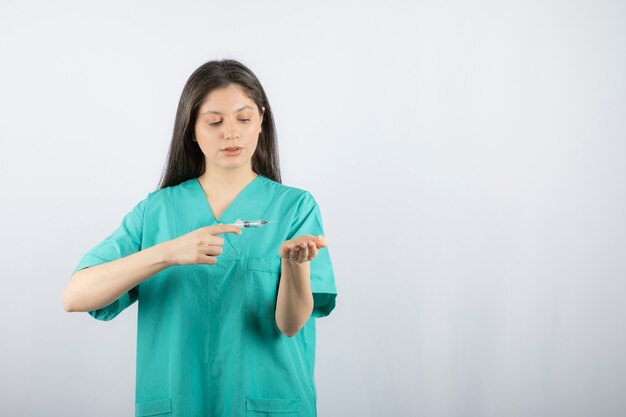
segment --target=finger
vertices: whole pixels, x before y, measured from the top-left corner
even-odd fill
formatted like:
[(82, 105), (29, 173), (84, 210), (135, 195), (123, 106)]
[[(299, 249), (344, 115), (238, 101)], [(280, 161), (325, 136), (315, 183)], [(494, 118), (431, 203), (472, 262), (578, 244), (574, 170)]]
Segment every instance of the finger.
[(211, 265), (213, 265), (217, 263), (217, 257), (206, 255), (208, 256), (203, 257), (201, 261), (204, 263)]
[(234, 225), (224, 224), (218, 224), (220, 225), (210, 226), (212, 228), (211, 232), (213, 232), (211, 234), (215, 235), (228, 233), (241, 234), (242, 232), (240, 228)]
[(279, 256), (282, 258), (288, 258), (290, 253), (291, 249), (289, 246), (282, 244), (279, 250)]
[(328, 243), (328, 241), (324, 236), (320, 235), (315, 238), (316, 245), (318, 249), (321, 248), (326, 247)]
[(305, 262), (308, 257), (308, 245), (306, 244), (302, 244), (304, 245), (300, 247), (298, 261), (300, 263)]
[(295, 262), (297, 261), (299, 253), (299, 247), (297, 246), (295, 246), (291, 251), (289, 255), (289, 260)]
[(224, 238), (218, 236), (214, 236), (210, 235), (207, 240), (206, 246), (222, 246), (224, 243)]
[(314, 259), (317, 255), (318, 251), (316, 244), (313, 242), (311, 242), (309, 246), (309, 254), (308, 259), (310, 260)]
[(221, 246), (217, 246), (211, 245), (207, 247), (205, 251), (204, 250), (205, 255), (211, 255), (215, 256), (219, 255), (223, 253), (223, 250)]

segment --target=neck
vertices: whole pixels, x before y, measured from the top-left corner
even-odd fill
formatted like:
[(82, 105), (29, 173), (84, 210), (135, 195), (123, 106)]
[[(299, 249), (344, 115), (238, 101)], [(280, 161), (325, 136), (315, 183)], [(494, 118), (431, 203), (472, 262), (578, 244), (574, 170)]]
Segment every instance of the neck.
[(224, 170), (217, 167), (208, 167), (203, 174), (198, 177), (198, 179), (207, 193), (214, 194), (228, 194), (240, 190), (258, 176), (251, 168), (251, 166), (243, 166), (239, 168), (230, 170)]

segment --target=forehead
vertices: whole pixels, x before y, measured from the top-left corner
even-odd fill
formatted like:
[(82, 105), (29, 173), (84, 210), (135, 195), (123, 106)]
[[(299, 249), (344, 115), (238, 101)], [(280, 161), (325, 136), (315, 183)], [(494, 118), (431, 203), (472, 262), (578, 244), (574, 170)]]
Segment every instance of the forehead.
[(204, 99), (200, 108), (200, 115), (211, 114), (222, 114), (230, 112), (235, 113), (246, 110), (254, 110), (256, 107), (254, 101), (249, 98), (239, 86), (235, 84), (232, 84), (226, 87), (216, 89), (210, 92)]

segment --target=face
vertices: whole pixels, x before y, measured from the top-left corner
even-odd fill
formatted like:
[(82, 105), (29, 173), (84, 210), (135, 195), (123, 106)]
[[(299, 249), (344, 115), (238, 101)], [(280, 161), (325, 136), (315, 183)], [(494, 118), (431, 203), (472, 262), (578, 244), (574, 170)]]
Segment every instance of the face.
[[(205, 157), (207, 171), (212, 166), (219, 167), (223, 169), (234, 169), (248, 166), (251, 171), (251, 160), (256, 148), (261, 130), (263, 108), (260, 115), (255, 102), (246, 96), (242, 88), (237, 84), (231, 84), (226, 87), (213, 90), (204, 100), (199, 110), (195, 125), (195, 133), (196, 139)], [(240, 147), (239, 152), (229, 152), (224, 149), (233, 147)]]

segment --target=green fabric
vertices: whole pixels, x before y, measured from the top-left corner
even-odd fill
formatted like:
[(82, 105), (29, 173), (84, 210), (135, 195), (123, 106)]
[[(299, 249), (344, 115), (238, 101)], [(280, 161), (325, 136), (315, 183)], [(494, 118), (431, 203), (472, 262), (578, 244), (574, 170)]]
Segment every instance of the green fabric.
[(335, 307), (336, 289), (333, 269), (328, 248), (322, 248), (310, 266), (314, 308), (312, 316), (298, 334), (287, 338), (276, 326), (274, 314), (281, 267), (278, 250), (282, 242), (303, 234), (324, 235), (319, 207), (310, 192), (280, 184), (263, 176), (257, 176), (240, 193), (219, 219), (215, 220), (201, 185), (196, 178), (150, 193), (126, 215), (118, 229), (83, 256), (74, 271), (124, 257), (159, 243), (176, 238), (203, 226), (234, 222), (239, 218), (246, 220), (266, 219), (279, 221), (260, 228), (243, 229), (242, 235), (224, 234), (223, 252), (215, 265), (182, 265), (166, 268), (129, 291), (112, 304), (88, 313), (98, 320), (110, 320), (134, 302), (138, 301), (136, 392), (136, 416), (283, 416), (316, 416), (316, 392), (314, 373), (316, 336), (315, 319), (328, 315)]

